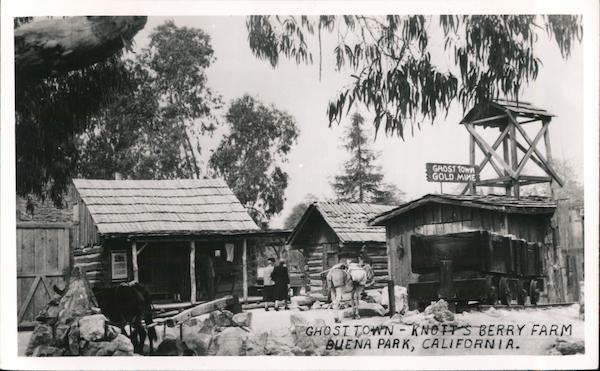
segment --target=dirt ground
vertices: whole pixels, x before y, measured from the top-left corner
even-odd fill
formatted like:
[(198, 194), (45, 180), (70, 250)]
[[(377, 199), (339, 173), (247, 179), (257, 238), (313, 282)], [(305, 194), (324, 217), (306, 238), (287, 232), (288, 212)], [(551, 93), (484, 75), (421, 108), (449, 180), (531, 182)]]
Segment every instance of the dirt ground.
[[(536, 355), (547, 354), (557, 339), (572, 341), (584, 339), (584, 322), (579, 318), (578, 305), (567, 307), (512, 310), (492, 309), (482, 312), (473, 312), (457, 314), (454, 322), (448, 325), (468, 326), (469, 331), (459, 327), (455, 329), (454, 335), (450, 333), (451, 326), (447, 326), (447, 333), (432, 335), (433, 326), (429, 326), (429, 334), (420, 333), (432, 320), (421, 313), (403, 318), (409, 324), (395, 323), (388, 317), (377, 317), (363, 318), (356, 320), (346, 319), (339, 325), (347, 327), (347, 336), (338, 336), (319, 334), (312, 336), (324, 336), (342, 346), (351, 349), (333, 350), (333, 355), (456, 355), (471, 354), (476, 355), (493, 354)], [(307, 320), (323, 319), (326, 326), (330, 326), (332, 332), (336, 325), (333, 311), (320, 309), (301, 312), (296, 309), (266, 312), (262, 309), (253, 309), (252, 331), (274, 331), (290, 326), (290, 315), (294, 313), (303, 317)], [(393, 333), (379, 336), (370, 334), (355, 336), (356, 328), (360, 331), (384, 326)], [(31, 331), (18, 333), (19, 356), (24, 354)], [(167, 329), (166, 335), (177, 336), (178, 329)], [(477, 348), (476, 339), (481, 339), (480, 347), (489, 346), (494, 341), (493, 348)], [(162, 327), (157, 327), (159, 340), (163, 337)], [(522, 327), (521, 334), (517, 336), (518, 326)], [(361, 341), (362, 349), (355, 349)], [(371, 340), (370, 345), (366, 347), (367, 339)], [(417, 334), (412, 333), (415, 325)], [(408, 339), (409, 349), (405, 348)], [(551, 333), (552, 325), (556, 326)], [(513, 330), (512, 336), (509, 330)]]

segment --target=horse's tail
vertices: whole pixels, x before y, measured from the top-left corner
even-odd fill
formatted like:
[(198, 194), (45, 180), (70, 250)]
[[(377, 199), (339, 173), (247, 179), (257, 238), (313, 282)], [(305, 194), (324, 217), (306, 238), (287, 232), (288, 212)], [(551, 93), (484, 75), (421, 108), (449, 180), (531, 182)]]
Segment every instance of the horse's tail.
[(363, 267), (367, 275), (367, 281), (365, 285), (367, 287), (369, 287), (373, 285), (375, 281), (375, 277), (374, 272), (370, 265), (364, 265), (364, 267)]

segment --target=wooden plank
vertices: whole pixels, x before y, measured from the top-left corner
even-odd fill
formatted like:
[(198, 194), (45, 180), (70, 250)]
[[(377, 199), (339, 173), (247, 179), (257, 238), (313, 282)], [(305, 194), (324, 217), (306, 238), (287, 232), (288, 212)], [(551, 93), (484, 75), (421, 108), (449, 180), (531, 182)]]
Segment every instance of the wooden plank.
[[(535, 137), (530, 147), (521, 160), (520, 164), (519, 162), (516, 172), (519, 176), (524, 167), (536, 148), (537, 144), (547, 131), (548, 127), (548, 123), (544, 122), (541, 129)], [(516, 143), (512, 145), (516, 154), (517, 149), (516, 147)]]
[(137, 248), (136, 241), (133, 241), (131, 247), (131, 256), (133, 272), (133, 280), (139, 282), (139, 274), (137, 258)]
[(48, 223), (28, 222), (18, 222), (17, 225), (17, 229), (61, 229), (68, 228), (72, 225), (68, 223)]
[[(474, 138), (476, 143), (484, 153), (484, 154), (489, 155), (500, 164), (500, 165), (513, 179), (517, 176), (510, 167), (502, 158), (475, 130), (472, 125), (468, 124), (464, 125)], [(495, 165), (491, 158), (490, 158), (489, 162), (494, 168), (500, 177), (503, 175), (502, 171)]]
[(165, 320), (165, 322), (169, 327), (173, 327), (177, 325), (182, 324), (189, 319), (193, 317), (212, 312), (218, 310), (223, 309), (230, 305), (238, 303), (238, 298), (231, 295), (208, 302), (196, 305), (192, 308), (185, 310), (178, 314), (172, 317)]
[(242, 263), (243, 285), (243, 299), (244, 303), (248, 303), (248, 279), (247, 258), (247, 239), (243, 239), (242, 252)]
[[(554, 178), (555, 181), (562, 187), (564, 183), (560, 176), (556, 172), (540, 151), (536, 148), (534, 148), (534, 152), (538, 157), (541, 162), (545, 165), (547, 173)], [(515, 125), (516, 128), (521, 134), (529, 146), (532, 146), (532, 141), (524, 130), (521, 126)], [(517, 120), (509, 113), (509, 117), (514, 123)]]
[(29, 307), (32, 303), (32, 300), (38, 286), (41, 280), (40, 276), (36, 276), (36, 277), (31, 285), (25, 298), (18, 313), (18, 322), (22, 321), (23, 318), (25, 313)]
[(23, 262), (23, 230), (17, 228), (16, 233), (16, 244), (17, 266), (17, 274), (21, 273), (22, 272)]
[(59, 270), (59, 263), (58, 250), (62, 247), (59, 247), (58, 241), (58, 237), (63, 231), (56, 229), (58, 230), (46, 230), (47, 238), (47, 249), (46, 266), (46, 270)]
[(195, 257), (195, 241), (191, 239), (190, 243), (189, 258), (189, 264), (190, 286), (190, 300), (192, 303), (196, 303), (196, 280)]

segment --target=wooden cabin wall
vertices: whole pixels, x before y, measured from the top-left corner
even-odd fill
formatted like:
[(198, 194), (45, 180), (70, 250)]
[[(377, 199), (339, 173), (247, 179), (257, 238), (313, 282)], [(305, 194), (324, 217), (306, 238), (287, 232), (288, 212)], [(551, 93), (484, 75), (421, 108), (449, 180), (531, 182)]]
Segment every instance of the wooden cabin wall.
[(367, 257), (371, 262), (371, 266), (374, 272), (375, 278), (375, 282), (369, 289), (375, 289), (382, 288), (387, 285), (387, 281), (389, 280), (388, 269), (388, 264), (386, 243), (382, 242), (368, 242), (366, 243), (345, 243), (340, 245), (339, 250), (339, 255), (358, 255), (364, 247)]
[(73, 196), (72, 194), (74, 213), (73, 211), (74, 227), (74, 248), (77, 249), (97, 245), (100, 243), (99, 234), (88, 209), (76, 190), (73, 190)]
[(300, 250), (305, 257), (308, 267), (308, 271), (310, 282), (310, 291), (313, 293), (321, 293), (325, 294), (323, 282), (321, 278), (320, 273), (339, 261), (338, 253), (339, 247), (339, 240), (331, 228), (328, 226), (320, 215), (315, 214), (311, 219), (307, 221), (307, 225), (303, 228), (302, 235), (297, 237), (295, 243), (290, 248)]
[(405, 286), (412, 282), (416, 282), (418, 276), (411, 271), (411, 250), (410, 239), (413, 234), (423, 234), (428, 235), (452, 233), (471, 230), (487, 230), (501, 234), (512, 234), (519, 238), (525, 239), (532, 242), (539, 242), (544, 243), (547, 239), (549, 223), (549, 216), (506, 214), (491, 210), (487, 210), (462, 206), (435, 204), (427, 204), (419, 208), (410, 211), (396, 218), (389, 220), (386, 226), (387, 245), (390, 268), (395, 284)]

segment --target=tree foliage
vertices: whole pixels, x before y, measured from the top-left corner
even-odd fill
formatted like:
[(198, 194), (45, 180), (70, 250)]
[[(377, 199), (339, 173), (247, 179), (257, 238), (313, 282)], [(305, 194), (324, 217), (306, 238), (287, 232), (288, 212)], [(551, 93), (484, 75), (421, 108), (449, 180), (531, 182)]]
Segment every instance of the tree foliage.
[[(63, 195), (76, 166), (78, 155), (77, 136), (91, 126), (97, 113), (112, 102), (114, 97), (133, 88), (128, 72), (121, 58), (121, 51), (112, 44), (112, 40), (104, 40), (109, 48), (114, 54), (102, 61), (79, 69), (43, 78), (38, 76), (31, 78), (21, 66), (14, 66), (23, 72), (15, 77), (15, 108), (16, 186), (17, 194), (31, 200), (31, 195), (44, 200), (47, 196), (58, 205), (62, 204)], [(22, 27), (36, 21), (31, 17), (14, 18), (15, 34)], [(43, 42), (44, 35), (37, 35), (36, 40)], [(102, 48), (102, 40), (97, 40), (96, 47)], [(73, 42), (72, 47), (78, 45)]]
[[(321, 51), (321, 33), (328, 33), (336, 36), (336, 45), (333, 51), (337, 70), (350, 69), (354, 82), (343, 89), (330, 103), (327, 111), (330, 123), (339, 122), (359, 101), (375, 113), (374, 125), (377, 132), (382, 126), (386, 133), (394, 133), (403, 138), (408, 124), (412, 132), (424, 120), (434, 121), (440, 114), (446, 114), (454, 101), (460, 102), (465, 110), (477, 104), (502, 96), (517, 99), (525, 84), (535, 80), (540, 69), (541, 61), (533, 49), (540, 34), (544, 32), (553, 39), (565, 58), (569, 57), (574, 40), (581, 41), (582, 35), (581, 16), (561, 15), (538, 16), (528, 15), (475, 15), (467, 16), (443, 15), (438, 17), (418, 15), (406, 16), (392, 15), (377, 17), (359, 15), (327, 16), (323, 15), (316, 18), (288, 16), (251, 16), (247, 18), (248, 39), (251, 50), (259, 58), (268, 60), (273, 67), (277, 66), (280, 56), (295, 60), (299, 64), (313, 64), (312, 43), (318, 42)], [(442, 35), (445, 52), (453, 56), (455, 67), (450, 69), (433, 64), (429, 44), (437, 29)]]
[(335, 176), (332, 186), (337, 196), (338, 200), (350, 202), (385, 203), (397, 203), (397, 198), (401, 196), (402, 192), (396, 187), (392, 185), (384, 183), (384, 177), (381, 171), (381, 167), (376, 165), (376, 159), (378, 154), (369, 147), (367, 137), (364, 128), (364, 118), (358, 113), (354, 113), (351, 117), (351, 122), (346, 132), (346, 140), (343, 147), (350, 153), (350, 158), (344, 163), (342, 174)]
[(233, 100), (229, 107), (225, 118), (229, 128), (229, 133), (221, 141), (209, 160), (209, 167), (215, 171), (217, 175), (222, 176), (239, 200), (251, 210), (251, 215), (258, 224), (266, 227), (269, 219), (282, 210), (285, 199), (284, 193), (288, 185), (288, 175), (284, 170), (281, 165), (287, 161), (287, 157), (292, 147), (296, 143), (299, 132), (294, 118), (286, 112), (278, 110), (275, 106), (266, 106), (256, 99), (248, 95)]
[(201, 177), (197, 156), (201, 151), (199, 136), (213, 133), (215, 126), (212, 111), (220, 107), (220, 97), (212, 92), (207, 86), (205, 70), (214, 60), (209, 36), (200, 29), (178, 27), (171, 21), (167, 21), (151, 32), (149, 47), (142, 50), (135, 59), (127, 61), (126, 68), (135, 88), (120, 95), (94, 119), (95, 123), (80, 138), (80, 158), (78, 169), (80, 176), (95, 178), (111, 178), (114, 172), (120, 172), (132, 178), (155, 179)]
[(295, 205), (291, 210), (284, 221), (284, 228), (289, 229), (293, 229), (300, 220), (302, 216), (310, 204), (316, 201), (318, 201), (318, 197), (313, 194), (307, 194), (304, 198), (304, 200)]

